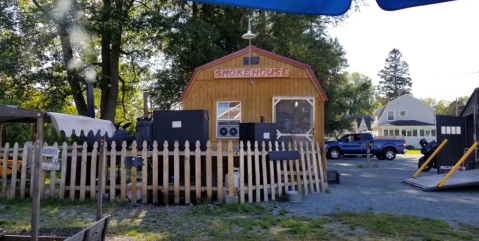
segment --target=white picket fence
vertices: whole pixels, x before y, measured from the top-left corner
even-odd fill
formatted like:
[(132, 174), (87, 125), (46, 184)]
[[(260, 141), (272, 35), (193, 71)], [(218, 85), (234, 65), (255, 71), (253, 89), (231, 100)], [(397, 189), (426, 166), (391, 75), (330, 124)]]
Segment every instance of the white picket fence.
[[(277, 145), (274, 151), (297, 150), (301, 158), (294, 160), (268, 160), (268, 152), (273, 151), (271, 143), (261, 143), (261, 149), (256, 141), (253, 146), (248, 142), (245, 147), (241, 141), (239, 148), (234, 148), (231, 141), (225, 145), (221, 142), (216, 143), (215, 148), (208, 140), (205, 151), (201, 150), (199, 141), (193, 147), (186, 141), (184, 150), (179, 150), (179, 142), (174, 142), (174, 151), (170, 151), (166, 141), (161, 149), (155, 141), (149, 151), (145, 141), (139, 152), (135, 141), (128, 149), (126, 143), (122, 142), (121, 150), (117, 150), (116, 143), (112, 143), (110, 151), (105, 146), (105, 169), (102, 187), (110, 201), (130, 199), (134, 204), (141, 199), (141, 203), (191, 203), (194, 197), (196, 202), (203, 200), (216, 200), (223, 203), (225, 196), (237, 197), (240, 203), (274, 200), (285, 195), (286, 191), (293, 190), (299, 191), (306, 195), (310, 193), (325, 191), (327, 182), (325, 161), (321, 157), (319, 143), (298, 143)], [(59, 157), (60, 167), (58, 171), (41, 171), (41, 196), (75, 200), (95, 199), (98, 162), (99, 158), (98, 142), (92, 151), (88, 152), (86, 142), (81, 147), (75, 143), (71, 147), (64, 143), (61, 147), (54, 144), (60, 151)], [(26, 198), (31, 196), (30, 179), (31, 168), (24, 164), (28, 157), (28, 147), (20, 148), (16, 142), (12, 149), (7, 142), (0, 154), (2, 167), (0, 171), (2, 173), (0, 199)], [(143, 165), (138, 167), (125, 167), (124, 159), (129, 156), (143, 158)], [(8, 167), (11, 167), (11, 173), (6, 175)], [(43, 156), (43, 162), (49, 162), (47, 158)], [(229, 180), (223, 180), (226, 173)]]

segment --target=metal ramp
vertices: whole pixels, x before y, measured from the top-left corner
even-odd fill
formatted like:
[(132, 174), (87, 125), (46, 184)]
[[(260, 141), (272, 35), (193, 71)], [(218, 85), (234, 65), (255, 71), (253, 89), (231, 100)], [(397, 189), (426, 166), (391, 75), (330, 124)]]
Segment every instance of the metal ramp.
[(411, 178), (403, 180), (402, 183), (408, 184), (419, 188), (425, 191), (441, 190), (444, 189), (460, 187), (468, 186), (479, 185), (479, 169), (472, 169), (474, 170), (461, 171), (457, 171), (454, 173), (447, 179), (442, 187), (437, 187), (437, 183), (438, 183), (444, 178), (447, 173), (443, 174), (424, 176), (423, 177)]

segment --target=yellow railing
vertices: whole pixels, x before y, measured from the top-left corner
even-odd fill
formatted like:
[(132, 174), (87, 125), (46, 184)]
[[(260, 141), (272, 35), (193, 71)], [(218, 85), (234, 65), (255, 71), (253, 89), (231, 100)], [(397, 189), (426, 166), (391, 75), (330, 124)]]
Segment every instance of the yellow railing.
[(414, 179), (429, 163), (443, 147), (448, 141), (446, 138), (441, 144), (433, 153), (426, 161), (417, 171), (413, 176)]
[(463, 156), (456, 164), (448, 173), (437, 185), (437, 187), (442, 187), (447, 179), (450, 177), (465, 160), (472, 152), (476, 147), (478, 144), (478, 142), (475, 142), (471, 147)]

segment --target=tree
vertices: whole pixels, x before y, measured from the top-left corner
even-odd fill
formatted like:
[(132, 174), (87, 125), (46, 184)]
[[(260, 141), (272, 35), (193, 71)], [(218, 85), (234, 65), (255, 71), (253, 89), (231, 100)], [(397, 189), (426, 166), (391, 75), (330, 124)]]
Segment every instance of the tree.
[(18, 1), (8, 0), (0, 2), (0, 46), (2, 61), (0, 65), (0, 79), (9, 89), (9, 97), (18, 100), (23, 105), (30, 101), (36, 101), (35, 109), (50, 110), (57, 106), (75, 106), (78, 114), (86, 115), (85, 86), (85, 78), (88, 73), (97, 73), (95, 87), (100, 92), (95, 94), (98, 99), (100, 118), (115, 121), (117, 112), (122, 114), (119, 119), (128, 118), (133, 121), (141, 108), (135, 109), (133, 105), (139, 98), (140, 82), (150, 80), (150, 58), (160, 52), (163, 34), (170, 27), (166, 18), (176, 22), (178, 16), (166, 17), (165, 8), (173, 6), (166, 4), (171, 1), (158, 0), (145, 3), (129, 0), (77, 1), (73, 0), (67, 1)]
[(402, 94), (410, 94), (412, 85), (412, 81), (409, 75), (409, 67), (406, 62), (401, 60), (402, 56), (401, 52), (394, 48), (389, 54), (384, 67), (378, 74), (383, 80), (379, 82), (378, 89), (381, 96), (388, 102), (393, 100)]

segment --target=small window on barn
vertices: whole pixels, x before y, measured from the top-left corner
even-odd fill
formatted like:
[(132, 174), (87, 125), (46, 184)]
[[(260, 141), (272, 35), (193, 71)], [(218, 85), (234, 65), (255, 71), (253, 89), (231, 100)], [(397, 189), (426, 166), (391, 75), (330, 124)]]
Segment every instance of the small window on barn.
[(394, 111), (391, 110), (387, 112), (388, 116), (387, 115), (388, 119), (389, 120), (394, 120)]
[(217, 128), (216, 137), (221, 138), (239, 138), (239, 124), (241, 121), (241, 101), (218, 101), (216, 108), (216, 118)]
[(401, 110), (400, 112), (399, 110), (399, 115), (402, 117), (406, 117), (407, 115), (407, 111), (405, 110)]

